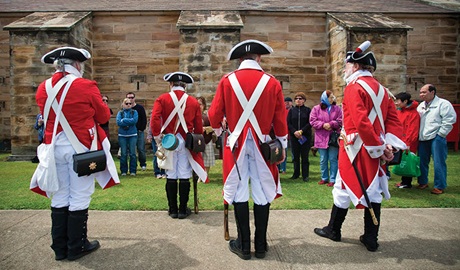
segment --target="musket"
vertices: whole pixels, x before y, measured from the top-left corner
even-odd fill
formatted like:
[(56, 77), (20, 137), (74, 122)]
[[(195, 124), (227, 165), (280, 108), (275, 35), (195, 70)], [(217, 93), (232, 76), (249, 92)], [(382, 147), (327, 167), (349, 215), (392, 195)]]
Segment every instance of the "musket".
[(194, 201), (194, 210), (195, 214), (198, 214), (199, 210), (198, 207), (199, 199), (198, 201), (197, 188), (198, 176), (194, 171), (193, 174), (193, 183)]
[(352, 162), (352, 164), (354, 169), (357, 177), (366, 202), (368, 206), (369, 211), (371, 215), (374, 225), (378, 226), (378, 221), (376, 217), (369, 198), (365, 188), (363, 182), (361, 175), (358, 169), (355, 161), (356, 159)]
[(224, 239), (227, 241), (229, 241), (230, 237), (229, 235), (228, 220), (228, 204), (226, 203), (224, 203)]
[[(366, 202), (368, 206), (367, 208), (368, 208), (372, 218), (374, 225), (378, 226), (378, 221), (376, 217), (369, 198), (360, 173), (356, 163), (356, 159), (357, 158), (353, 159), (352, 165), (354, 169), (356, 175), (362, 191)], [(339, 136), (343, 139), (345, 147), (346, 147), (347, 143), (347, 139), (345, 135), (343, 133)]]

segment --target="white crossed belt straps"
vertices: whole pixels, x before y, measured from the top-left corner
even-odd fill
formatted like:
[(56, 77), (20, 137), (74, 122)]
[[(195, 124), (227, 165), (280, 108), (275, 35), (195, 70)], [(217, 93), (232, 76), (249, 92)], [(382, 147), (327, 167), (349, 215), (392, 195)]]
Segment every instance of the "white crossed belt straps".
[(170, 95), (175, 106), (166, 120), (163, 125), (161, 129), (160, 133), (163, 133), (164, 130), (169, 124), (176, 115), (177, 113), (179, 120), (180, 121), (176, 122), (174, 133), (175, 132), (176, 132), (180, 123), (187, 134), (188, 130), (184, 116), (184, 114), (186, 106), (186, 100), (188, 96), (185, 92), (179, 101), (177, 97), (173, 91), (172, 92), (171, 90)]
[[(364, 88), (371, 98), (373, 102), (373, 107), (368, 116), (370, 123), (374, 123), (377, 116), (383, 131), (384, 130), (383, 117), (381, 108), (381, 104), (383, 100), (385, 91), (383, 86), (379, 83), (379, 89), (377, 95), (376, 95), (371, 87), (367, 83), (362, 80), (357, 80), (357, 82)], [(354, 162), (353, 161), (360, 149), (363, 143), (362, 139), (358, 136), (353, 144), (354, 145), (345, 145), (345, 149), (349, 158), (350, 162)]]
[(268, 75), (264, 74), (259, 81), (252, 95), (248, 102), (234, 72), (228, 77), (234, 92), (239, 102), (243, 109), (243, 112), (238, 121), (233, 131), (228, 138), (231, 150), (233, 148), (245, 125), (248, 120), (249, 120), (253, 127), (260, 141), (264, 142), (264, 137), (262, 133), (259, 125), (255, 115), (254, 116), (253, 110), (259, 99), (270, 78)]
[[(62, 111), (62, 107), (67, 93), (71, 85), (76, 78), (73, 74), (69, 74), (64, 77), (53, 87), (51, 85), (51, 81), (49, 80), (46, 81), (46, 90), (49, 96), (50, 97), (59, 91), (63, 84), (67, 82), (62, 94), (59, 104), (55, 98), (52, 99), (48, 98), (45, 104), (45, 108), (49, 102), (48, 111), (51, 106), (56, 113), (56, 117), (55, 124), (53, 134), (53, 141), (55, 135), (58, 124), (62, 124), (61, 125), (69, 141), (71, 142), (72, 146), (77, 153), (87, 152), (76, 136), (66, 118)], [(96, 126), (94, 125), (89, 131), (92, 137), (91, 150), (97, 150), (97, 135)]]

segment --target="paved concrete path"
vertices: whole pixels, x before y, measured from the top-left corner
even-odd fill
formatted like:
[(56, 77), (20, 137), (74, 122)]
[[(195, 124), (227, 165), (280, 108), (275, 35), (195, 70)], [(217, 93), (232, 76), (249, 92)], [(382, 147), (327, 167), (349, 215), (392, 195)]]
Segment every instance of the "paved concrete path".
[[(228, 250), (228, 244), (223, 237), (223, 212), (204, 211), (183, 220), (171, 219), (165, 212), (115, 211), (89, 211), (89, 240), (98, 239), (102, 245), (99, 250), (76, 261), (55, 261), (53, 253), (49, 246), (51, 241), (50, 230), (50, 211), (39, 210), (0, 211), (0, 269), (193, 269), (384, 269), (460, 269), (460, 209), (383, 209), (381, 229), (379, 238), (380, 248), (376, 253), (368, 252), (358, 240), (363, 231), (363, 210), (350, 210), (343, 228), (343, 242), (335, 242), (316, 236), (313, 232), (313, 228), (325, 226), (329, 218), (330, 210), (310, 210), (306, 211), (290, 210), (271, 210), (268, 232), (268, 237), (270, 249), (265, 259), (258, 259), (253, 256), (250, 261), (243, 261)], [(229, 212), (230, 237), (235, 239), (236, 233), (233, 212)]]

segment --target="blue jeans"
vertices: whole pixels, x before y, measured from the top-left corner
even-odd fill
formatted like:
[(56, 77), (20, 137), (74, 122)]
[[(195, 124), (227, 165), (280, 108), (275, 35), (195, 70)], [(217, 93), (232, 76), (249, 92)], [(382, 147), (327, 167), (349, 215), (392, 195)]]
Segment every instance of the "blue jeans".
[(165, 174), (165, 170), (164, 169), (160, 169), (158, 166), (157, 160), (157, 156), (155, 154), (157, 151), (157, 145), (155, 141), (155, 140), (152, 139), (152, 148), (154, 156), (153, 157), (153, 162), (154, 174), (157, 175), (161, 175)]
[(284, 161), (281, 163), (277, 165), (279, 172), (286, 172), (287, 155), (287, 151), (288, 153), (287, 149), (284, 149), (286, 155)]
[(128, 153), (129, 155), (129, 169), (130, 173), (136, 173), (137, 165), (136, 152), (135, 147), (136, 149), (137, 136), (126, 137), (120, 136), (119, 135), (118, 139), (121, 150), (120, 165), (120, 169), (121, 173), (127, 173), (128, 171)]
[[(338, 149), (339, 148), (330, 146), (326, 149), (318, 149), (319, 155), (320, 153), (320, 164), (321, 176), (321, 180), (328, 181), (332, 183), (335, 183), (335, 181), (338, 169)], [(328, 170), (328, 166), (329, 164), (330, 168)]]
[(431, 155), (433, 157), (434, 167), (434, 188), (443, 189), (447, 188), (447, 169), (446, 165), (447, 153), (447, 143), (446, 138), (437, 135), (434, 139), (426, 141), (419, 141), (418, 152), (420, 159), (420, 166), (421, 174), (418, 178), (418, 184), (428, 184), (428, 175), (430, 159)]
[(140, 166), (142, 167), (146, 166), (146, 157), (145, 142), (145, 138), (144, 131), (139, 131), (138, 129), (137, 136), (137, 150), (139, 161)]

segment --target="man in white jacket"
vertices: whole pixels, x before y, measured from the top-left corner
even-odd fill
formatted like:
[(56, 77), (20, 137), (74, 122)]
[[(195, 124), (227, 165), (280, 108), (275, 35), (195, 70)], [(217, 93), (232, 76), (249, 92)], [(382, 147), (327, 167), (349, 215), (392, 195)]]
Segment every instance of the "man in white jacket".
[(456, 121), (456, 113), (451, 103), (445, 99), (439, 98), (436, 94), (436, 87), (430, 84), (426, 84), (421, 88), (419, 93), (422, 101), (417, 108), (420, 115), (420, 126), (418, 151), (420, 158), (420, 163), (421, 175), (418, 177), (419, 189), (424, 189), (428, 187), (428, 173), (430, 158), (432, 155), (434, 163), (434, 187), (431, 194), (442, 194), (447, 186), (447, 170), (446, 166), (447, 152), (447, 144), (446, 137), (452, 129), (453, 125)]

